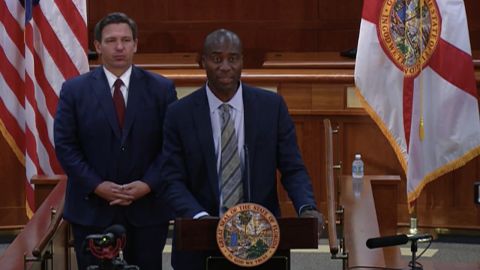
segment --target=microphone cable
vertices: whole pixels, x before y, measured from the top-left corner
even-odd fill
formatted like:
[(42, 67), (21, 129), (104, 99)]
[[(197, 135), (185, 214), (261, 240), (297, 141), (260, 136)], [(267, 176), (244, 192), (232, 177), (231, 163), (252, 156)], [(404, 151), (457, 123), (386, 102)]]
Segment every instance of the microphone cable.
[[(408, 266), (412, 268), (412, 269), (416, 269), (418, 267), (419, 269), (423, 269), (423, 265), (419, 262), (418, 261), (422, 256), (430, 247), (432, 243), (432, 238), (428, 238), (428, 244), (419, 255), (416, 256), (415, 260), (415, 264), (414, 266), (412, 261), (409, 261)], [(423, 243), (425, 242), (421, 242), (419, 243)]]

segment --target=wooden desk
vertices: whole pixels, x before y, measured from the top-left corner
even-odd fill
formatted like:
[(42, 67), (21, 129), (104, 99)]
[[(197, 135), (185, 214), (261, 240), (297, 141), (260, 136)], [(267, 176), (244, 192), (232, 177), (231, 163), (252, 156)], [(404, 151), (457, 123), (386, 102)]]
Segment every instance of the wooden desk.
[[(265, 54), (265, 59), (262, 65), (262, 68), (283, 68), (312, 69), (354, 69), (355, 65), (355, 59), (341, 56), (339, 52), (271, 52)], [(480, 51), (472, 51), (473, 63), (476, 69), (480, 69)]]
[[(354, 181), (351, 176), (342, 176), (339, 183), (340, 195), (340, 203), (344, 208), (344, 231), (345, 243), (348, 254), (348, 267), (369, 266), (395, 268), (408, 270), (409, 257), (401, 257), (399, 246), (384, 248), (368, 249), (366, 246), (367, 239), (375, 237), (390, 235), (394, 235), (389, 227), (391, 223), (385, 220), (390, 218), (386, 214), (385, 209), (390, 209), (391, 213), (390, 217), (397, 216), (396, 209), (396, 198), (392, 198), (390, 201), (380, 197), (385, 196), (392, 193), (384, 191), (385, 187), (396, 185), (400, 180), (400, 176), (365, 176), (363, 181)], [(423, 270), (449, 270), (453, 269), (460, 270), (480, 270), (480, 262), (474, 263), (454, 263), (436, 262), (426, 258), (422, 258), (418, 261), (423, 265)], [(383, 202), (376, 205), (375, 201)], [(382, 233), (383, 230), (389, 233), (387, 234)], [(357, 269), (369, 269), (367, 268), (354, 268)]]
[[(341, 176), (339, 185), (340, 193), (339, 202), (344, 208), (344, 231), (345, 243), (348, 254), (348, 267), (368, 266), (400, 268), (406, 264), (401, 260), (401, 256), (399, 247), (368, 249), (366, 246), (367, 239), (381, 236), (375, 202), (372, 187), (373, 182), (400, 182), (400, 176), (367, 176), (360, 181), (353, 180), (351, 176)], [(391, 203), (390, 208), (394, 212), (391, 216), (396, 216), (396, 201), (391, 200), (385, 204)]]
[[(134, 64), (140, 67), (147, 69), (196, 69), (200, 68), (199, 61), (199, 55), (196, 53), (145, 53), (143, 54), (136, 54), (133, 60)], [(98, 59), (90, 61), (90, 68), (96, 67), (102, 63), (100, 57)]]
[(355, 59), (340, 56), (340, 52), (273, 52), (266, 54), (264, 62), (262, 66), (264, 68), (286, 68), (309, 69), (353, 69), (355, 64)]

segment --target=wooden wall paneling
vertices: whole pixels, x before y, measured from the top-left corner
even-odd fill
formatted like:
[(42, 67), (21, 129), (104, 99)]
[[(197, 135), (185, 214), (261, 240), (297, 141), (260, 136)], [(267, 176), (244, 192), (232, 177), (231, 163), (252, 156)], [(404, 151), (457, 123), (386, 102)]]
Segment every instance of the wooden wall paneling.
[(0, 183), (1, 187), (0, 198), (0, 228), (16, 228), (25, 224), (27, 219), (25, 208), (25, 169), (13, 152), (10, 146), (7, 142), (2, 134), (0, 132)]
[[(423, 215), (424, 221), (429, 221), (430, 224), (437, 224), (437, 226), (441, 226), (452, 216), (456, 216), (456, 213), (448, 213), (448, 209), (452, 204), (453, 195), (452, 184), (452, 174), (446, 174), (435, 180), (430, 184), (426, 184), (424, 191), (422, 191), (422, 195), (419, 199), (419, 208)], [(454, 222), (456, 221), (452, 220)]]
[(324, 155), (325, 150), (323, 128), (323, 118), (311, 116), (312, 115), (306, 115), (302, 116), (296, 116), (296, 119), (304, 119), (310, 124), (305, 125), (304, 132), (302, 135), (304, 143), (299, 145), (306, 167), (311, 179), (313, 189), (317, 204), (317, 206), (321, 212), (326, 214), (326, 192), (325, 165), (326, 161)]
[(323, 1), (319, 0), (319, 17), (322, 21), (322, 25), (319, 29), (318, 46), (317, 51), (343, 51), (356, 47), (358, 42), (358, 36), (361, 18), (362, 6), (363, 1)]
[[(322, 198), (325, 202), (325, 199), (318, 196), (321, 190), (324, 190), (323, 179), (321, 182), (321, 177), (318, 169), (322, 163), (319, 157), (320, 153), (320, 146), (318, 141), (322, 138), (311, 138), (313, 134), (317, 134), (317, 121), (312, 121), (306, 117), (294, 117), (294, 121), (297, 138), (297, 142), (306, 166), (308, 172), (312, 182), (312, 186), (314, 190), (314, 195), (315, 193), (318, 204)], [(292, 217), (297, 216), (296, 210), (280, 182), (277, 188), (280, 206), (282, 210), (282, 217)], [(281, 175), (278, 171), (279, 180)]]
[(319, 17), (324, 20), (333, 21), (350, 21), (354, 20), (359, 22), (360, 21), (363, 3), (363, 1), (336, 1), (318, 0), (319, 6)]
[(312, 87), (312, 110), (342, 110), (345, 108), (346, 98), (344, 91), (345, 85), (319, 84), (314, 84)]
[(278, 93), (281, 94), (288, 106), (289, 111), (302, 110), (312, 110), (312, 84), (290, 83), (282, 83), (278, 89)]
[(365, 164), (365, 174), (374, 175), (394, 175), (401, 170), (400, 164), (397, 160), (392, 148), (379, 129), (369, 117), (368, 115), (345, 118), (344, 121), (344, 141), (343, 139), (344, 151), (342, 155), (344, 165), (344, 172), (351, 173), (351, 163), (353, 160), (355, 153), (360, 153)]
[(470, 41), (472, 49), (473, 50), (480, 50), (480, 18), (479, 14), (480, 10), (480, 2), (476, 0), (464, 0), (469, 29), (470, 35)]
[(289, 19), (306, 20), (314, 20), (318, 16), (317, 12), (318, 0), (309, 0), (297, 1), (293, 6), (291, 1), (287, 0), (265, 0), (261, 1), (251, 0), (233, 0), (229, 1), (217, 0), (210, 0), (201, 2), (189, 0), (168, 0), (170, 10), (172, 11), (171, 16), (172, 20), (192, 20), (196, 21), (201, 20), (231, 20), (235, 21), (252, 20), (285, 20)]
[(365, 164), (365, 175), (400, 175), (402, 180), (398, 184), (397, 191), (398, 207), (397, 205), (398, 217), (398, 221), (403, 224), (408, 224), (410, 217), (407, 210), (406, 179), (400, 164), (392, 148), (378, 127), (368, 115), (357, 115), (353, 116), (346, 116), (341, 118), (343, 123), (341, 141), (339, 144), (344, 146), (340, 155), (342, 159), (342, 172), (347, 175), (351, 175), (351, 165), (355, 153), (360, 153)]
[[(362, 9), (362, 1), (339, 1), (309, 0), (297, 1), (294, 6), (287, 0), (276, 1), (272, 0), (261, 1), (247, 0), (222, 1), (218, 0), (208, 0), (200, 2), (187, 0), (149, 0), (127, 1), (103, 0), (88, 0), (88, 24), (90, 41), (92, 38), (93, 25), (108, 12), (117, 11), (125, 12), (137, 21), (139, 28), (139, 52), (199, 52), (205, 35), (215, 29), (223, 27), (238, 32), (245, 45), (245, 66), (252, 68), (261, 66), (263, 56), (266, 52), (283, 51), (341, 51), (356, 47), (357, 43)], [(471, 42), (473, 50), (480, 50), (480, 16), (478, 16), (480, 5), (477, 0), (466, 0), (465, 4), (468, 18)]]
[(474, 193), (473, 186), (475, 181), (477, 181), (476, 175), (479, 169), (476, 165), (477, 165), (475, 160), (472, 160), (465, 165), (458, 169), (452, 172), (451, 184), (452, 188), (450, 191), (452, 193), (452, 199), (450, 207), (450, 210), (456, 209), (456, 211), (460, 214), (456, 220), (460, 226), (468, 226), (472, 221), (476, 220), (479, 215), (480, 217), (480, 207), (476, 207), (473, 197), (474, 197)]
[(372, 188), (375, 204), (380, 231), (380, 235), (385, 236), (390, 235), (394, 235), (397, 233), (398, 211), (397, 207), (398, 199), (398, 185), (402, 179), (398, 176), (379, 176), (379, 178), (374, 180), (372, 178), (370, 181)]
[(357, 47), (358, 41), (358, 30), (344, 29), (345, 30), (340, 30), (322, 31), (318, 33), (319, 37), (318, 38), (318, 46), (317, 51), (330, 51), (339, 52), (352, 49)]
[[(420, 226), (435, 227), (444, 227), (466, 229), (478, 228), (479, 223), (475, 223), (480, 215), (480, 209), (473, 203), (473, 184), (476, 180), (475, 175), (478, 173), (477, 160), (472, 160), (464, 166), (437, 179), (427, 184), (417, 202), (418, 221)], [(477, 224), (476, 226), (472, 226), (472, 224)]]
[(298, 111), (307, 110), (311, 111), (326, 110), (344, 110), (346, 101), (344, 91), (345, 86), (340, 84), (301, 83), (282, 83), (279, 88), (278, 93), (282, 95), (288, 105), (290, 111)]
[[(326, 196), (325, 165), (325, 158), (323, 154), (325, 150), (323, 128), (323, 120), (326, 116), (312, 116), (307, 113), (303, 114), (298, 113), (292, 116), (295, 123), (298, 144), (306, 167), (311, 179), (318, 209), (323, 213), (327, 213)], [(339, 131), (333, 134), (333, 155), (334, 165), (342, 164), (339, 160), (339, 151), (343, 146), (338, 142), (341, 135), (341, 129), (335, 119), (335, 117), (328, 117), (333, 120), (332, 125), (333, 129), (337, 129)], [(283, 211), (284, 207), (289, 208), (291, 203), (283, 189), (278, 191), (281, 194), (280, 199), (284, 216), (287, 212), (288, 215), (295, 213), (291, 211)], [(341, 170), (334, 169), (334, 176), (336, 183), (341, 174)]]
[[(238, 33), (244, 42), (245, 62), (245, 67), (260, 67), (266, 52), (277, 51), (324, 51), (329, 50), (338, 51), (352, 47), (352, 43), (356, 44), (358, 34), (359, 16), (350, 19), (350, 13), (356, 13), (360, 14), (360, 10), (352, 11), (350, 5), (334, 3), (326, 5), (330, 1), (310, 0), (304, 0), (291, 5), (290, 1), (285, 0), (279, 1), (243, 1), (239, 0), (231, 1), (208, 0), (201, 2), (183, 0), (177, 1), (168, 0), (156, 1), (150, 0), (130, 1), (88, 0), (88, 23), (90, 43), (90, 47), (93, 51), (93, 28), (97, 21), (108, 13), (114, 11), (123, 11), (137, 21), (139, 28), (139, 53), (166, 52), (196, 52), (200, 51), (203, 40), (206, 34), (217, 28), (228, 28)], [(324, 32), (329, 33), (324, 39), (319, 36)], [(342, 34), (336, 34), (341, 29)], [(353, 4), (355, 9), (358, 4)]]
[(114, 12), (121, 12), (125, 13), (132, 18), (138, 23), (143, 22), (157, 22), (159, 19), (164, 20), (169, 18), (168, 2), (164, 0), (144, 0), (128, 1), (106, 0), (87, 0), (87, 23), (90, 29), (103, 17), (109, 13)]

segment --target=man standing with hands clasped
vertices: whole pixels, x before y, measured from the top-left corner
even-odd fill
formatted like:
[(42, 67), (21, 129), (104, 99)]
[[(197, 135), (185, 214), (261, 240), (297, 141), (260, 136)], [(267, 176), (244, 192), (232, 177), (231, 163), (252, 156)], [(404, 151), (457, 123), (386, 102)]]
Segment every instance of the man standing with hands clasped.
[[(164, 146), (163, 151), (165, 159), (162, 166), (162, 191), (178, 217), (195, 218), (207, 218), (211, 216), (220, 216), (231, 206), (244, 202), (256, 203), (268, 208), (276, 217), (280, 216), (277, 188), (276, 170), (280, 170), (282, 183), (300, 216), (314, 216), (323, 225), (322, 215), (317, 211), (310, 180), (297, 145), (294, 125), (283, 100), (278, 94), (243, 84), (240, 79), (243, 65), (241, 41), (235, 33), (221, 28), (209, 34), (204, 43), (202, 58), (202, 63), (207, 75), (207, 82), (203, 87), (169, 107), (164, 126)], [(177, 270), (205, 269), (205, 258), (213, 254), (196, 252), (182, 252), (175, 249), (175, 238), (172, 254), (172, 266)]]
[(132, 65), (133, 56), (137, 48), (137, 27), (134, 21), (122, 13), (111, 13), (97, 23), (94, 34), (95, 38), (94, 45), (103, 62), (103, 66), (65, 82), (61, 91), (54, 126), (54, 137), (57, 156), (68, 177), (63, 217), (71, 223), (73, 231), (75, 247), (79, 269), (85, 270), (88, 265), (98, 265), (98, 261), (84, 251), (82, 245), (86, 236), (101, 233), (111, 224), (120, 224), (125, 227), (127, 240), (124, 255), (127, 263), (138, 266), (143, 270), (161, 269), (162, 261), (162, 252), (166, 239), (170, 214), (160, 194), (153, 191), (160, 181), (159, 162), (163, 138), (162, 125), (167, 106), (177, 99), (173, 82), (159, 75), (148, 72)]

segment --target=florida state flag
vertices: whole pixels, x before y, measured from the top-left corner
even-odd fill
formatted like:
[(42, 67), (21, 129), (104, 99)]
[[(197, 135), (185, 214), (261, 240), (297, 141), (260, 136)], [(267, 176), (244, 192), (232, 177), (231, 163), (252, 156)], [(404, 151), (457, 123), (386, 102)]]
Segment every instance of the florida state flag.
[(357, 94), (366, 109), (390, 142), (407, 176), (407, 189), (409, 206), (417, 199), (426, 184), (442, 175), (463, 165), (480, 153), (480, 125), (477, 94), (464, 4), (462, 0), (364, 0), (355, 71), (355, 82), (358, 89)]

